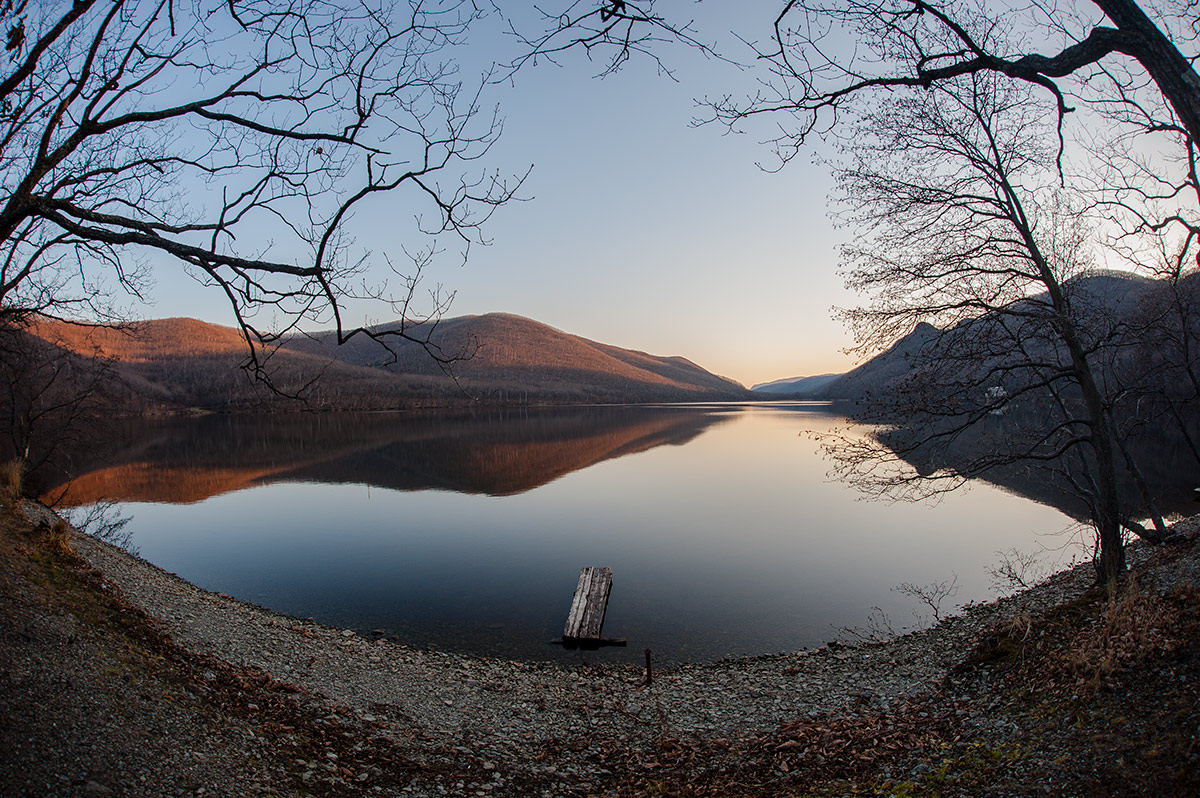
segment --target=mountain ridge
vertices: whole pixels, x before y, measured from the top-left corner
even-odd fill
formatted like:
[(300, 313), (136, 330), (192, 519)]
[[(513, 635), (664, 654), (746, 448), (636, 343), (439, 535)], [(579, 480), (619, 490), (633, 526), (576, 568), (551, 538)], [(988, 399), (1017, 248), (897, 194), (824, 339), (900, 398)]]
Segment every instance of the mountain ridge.
[[(910, 372), (910, 366), (925, 347), (934, 345), (939, 337), (949, 332), (969, 330), (972, 325), (993, 323), (993, 314), (984, 315), (962, 321), (947, 330), (942, 330), (926, 322), (918, 322), (909, 334), (894, 342), (890, 347), (813, 392), (809, 398), (830, 401), (858, 401), (869, 395), (880, 396), (895, 388)], [(1143, 276), (1118, 271), (1102, 270), (1073, 278), (1062, 285), (1082, 318), (1120, 320), (1132, 320), (1156, 293), (1165, 290), (1165, 283)], [(1194, 273), (1180, 281), (1180, 291), (1200, 295), (1200, 273)], [(1017, 303), (1048, 305), (1048, 294), (1042, 293), (1019, 299)]]
[[(751, 396), (740, 383), (715, 375), (682, 356), (665, 357), (596, 342), (512, 313), (489, 313), (405, 326), (399, 321), (373, 327), (338, 346), (332, 330), (289, 335), (271, 349), (256, 350), (270, 385), (256, 385), (242, 369), (251, 351), (238, 329), (187, 318), (146, 320), (123, 327), (79, 325), (38, 318), (25, 331), (47, 345), (76, 358), (101, 358), (110, 363), (116, 381), (144, 398), (142, 411), (190, 407), (212, 410), (262, 409), (301, 401), (319, 409), (383, 409), (478, 402), (615, 403), (739, 400)], [(416, 341), (392, 335), (401, 330)], [(387, 347), (373, 337), (391, 338)], [(440, 362), (429, 353), (439, 353), (446, 362)]]
[(807, 396), (815, 393), (843, 375), (840, 373), (827, 373), (815, 375), (785, 378), (752, 385), (750, 391), (761, 394)]

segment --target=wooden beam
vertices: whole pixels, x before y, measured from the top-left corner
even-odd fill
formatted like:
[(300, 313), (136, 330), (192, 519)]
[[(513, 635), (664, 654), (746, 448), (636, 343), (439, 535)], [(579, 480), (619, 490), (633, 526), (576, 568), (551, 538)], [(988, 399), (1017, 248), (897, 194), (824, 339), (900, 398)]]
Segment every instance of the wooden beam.
[(612, 570), (607, 567), (583, 567), (581, 571), (563, 633), (563, 643), (568, 644), (603, 640), (600, 636), (612, 583)]

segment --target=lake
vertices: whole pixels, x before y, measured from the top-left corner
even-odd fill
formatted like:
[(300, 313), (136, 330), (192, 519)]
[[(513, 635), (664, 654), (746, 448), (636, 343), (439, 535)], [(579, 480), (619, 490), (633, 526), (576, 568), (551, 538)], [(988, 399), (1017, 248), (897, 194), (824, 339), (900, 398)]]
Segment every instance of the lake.
[[(341, 414), (256, 417), (222, 416), (130, 421), (119, 428), (112, 451), (94, 450), (97, 462), (70, 486), (64, 505), (112, 498), (128, 517), (128, 544), (147, 560), (196, 584), (290, 615), (372, 634), (373, 630), (415, 646), (520, 659), (640, 662), (647, 647), (660, 662), (698, 661), (816, 647), (884, 613), (896, 630), (928, 622), (929, 609), (894, 587), (957, 579), (958, 591), (941, 609), (996, 597), (990, 573), (1001, 549), (1052, 549), (1042, 559), (1048, 566), (1080, 555), (1069, 517), (1054, 509), (980, 482), (930, 505), (871, 501), (827, 476), (829, 465), (813, 435), (847, 424), (827, 407), (797, 402), (757, 405), (657, 406), (479, 411), (473, 414)], [(615, 578), (603, 633), (628, 640), (628, 647), (568, 652), (550, 642), (559, 636), (581, 566), (610, 566)]]

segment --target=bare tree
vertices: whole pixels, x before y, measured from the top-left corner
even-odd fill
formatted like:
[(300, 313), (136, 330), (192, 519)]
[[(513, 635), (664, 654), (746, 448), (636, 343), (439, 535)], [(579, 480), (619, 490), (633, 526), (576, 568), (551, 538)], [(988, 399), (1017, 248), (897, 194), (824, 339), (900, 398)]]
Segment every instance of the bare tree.
[(958, 594), (960, 588), (957, 583), (957, 574), (953, 574), (951, 578), (922, 585), (905, 582), (894, 587), (893, 591), (917, 600), (931, 609), (935, 623), (940, 622), (942, 618), (942, 605), (945, 600)]
[[(1079, 276), (1093, 269), (1085, 248), (1099, 237), (1081, 222), (1088, 214), (1112, 225), (1130, 261), (1141, 266), (1145, 246), (1156, 245), (1196, 258), (1200, 210), (1196, 164), (1200, 134), (1200, 78), (1194, 66), (1198, 35), (1194, 2), (1167, 0), (1155, 6), (1153, 20), (1134, 0), (1097, 0), (1072, 4), (1013, 4), (967, 0), (788, 0), (781, 2), (764, 43), (753, 44), (760, 89), (749, 97), (710, 100), (711, 118), (740, 130), (762, 116), (776, 123), (770, 139), (782, 167), (816, 135), (846, 143), (851, 162), (841, 185), (854, 210), (847, 218), (861, 238), (848, 251), (849, 283), (871, 295), (871, 306), (848, 315), (865, 353), (887, 347), (924, 321), (942, 328), (920, 352), (922, 363), (899, 403), (918, 415), (920, 432), (893, 427), (889, 439), (907, 453), (975, 435), (1008, 406), (1034, 395), (1050, 410), (1003, 446), (964, 470), (932, 470), (918, 478), (941, 474), (952, 482), (983, 468), (1027, 460), (1066, 458), (1069, 478), (1088, 500), (1100, 543), (1100, 571), (1109, 580), (1124, 568), (1121, 526), (1140, 528), (1118, 496), (1116, 476), (1119, 469), (1144, 482), (1114, 419), (1117, 400), (1098, 365), (1112, 359), (1119, 328), (1084, 313)], [(589, 47), (602, 40), (623, 57), (636, 51), (637, 35), (584, 24), (575, 40)], [(655, 16), (653, 2), (638, 6), (648, 31), (685, 30)], [(1098, 155), (1080, 180), (1070, 156), (1078, 150)], [(872, 444), (867, 442), (856, 465), (870, 471)], [(1152, 149), (1168, 156), (1148, 158), (1139, 149), (1153, 135)], [(1078, 108), (1089, 124), (1068, 126)]]
[(912, 96), (969, 75), (990, 75), (1028, 88), (1048, 104), (1043, 112), (1058, 124), (1043, 133), (1057, 143), (1055, 150), (1040, 153), (1058, 167), (1060, 186), (1077, 207), (1103, 222), (1107, 260), (1123, 258), (1129, 267), (1160, 276), (1200, 261), (1200, 182), (1196, 168), (1200, 149), (1200, 73), (1196, 71), (1200, 33), (1194, 1), (1164, 0), (1143, 7), (1133, 0), (1079, 0), (1049, 5), (987, 0), (882, 0), (781, 0), (768, 37), (753, 48), (757, 62), (767, 67), (758, 92), (746, 99), (721, 98), (709, 103), (713, 119), (737, 127), (757, 117), (786, 118), (769, 139), (782, 166), (796, 156), (813, 136), (841, 136), (842, 122), (854, 119), (862, 108)]
[(543, 61), (554, 62), (568, 51), (584, 50), (589, 58), (601, 56), (600, 77), (620, 70), (635, 55), (650, 59), (662, 73), (673, 74), (659, 53), (664, 45), (681, 42), (710, 56), (717, 56), (716, 52), (696, 35), (692, 23), (668, 18), (654, 12), (655, 0), (567, 0), (551, 7), (537, 6), (543, 27), (519, 28), (510, 24), (511, 31), (524, 47), (524, 53), (508, 65), (508, 76), (528, 65)]
[[(1180, 50), (1181, 43), (1194, 46), (1197, 36), (1192, 5), (1186, 0), (1168, 0), (1157, 5), (1153, 21), (1134, 0), (1093, 0), (1052, 5), (981, 2), (977, 0), (885, 0), (876, 3), (857, 0), (789, 0), (781, 1), (768, 42), (755, 48), (759, 58), (769, 66), (771, 76), (762, 82), (762, 90), (747, 103), (725, 101), (713, 107), (727, 121), (743, 121), (747, 115), (787, 112), (798, 122), (775, 139), (783, 158), (791, 158), (809, 135), (833, 128), (840, 112), (862, 97), (878, 90), (923, 89), (967, 75), (992, 73), (1044, 90), (1062, 124), (1075, 99), (1084, 99), (1083, 82), (1096, 84), (1094, 99), (1116, 105), (1151, 97), (1141, 110), (1147, 114), (1165, 103), (1175, 130), (1184, 133), (1193, 145), (1200, 140), (1200, 83), (1191, 58)], [(1130, 78), (1126, 62), (1134, 62), (1153, 84), (1147, 93)], [(1050, 48), (1050, 56), (1031, 50), (1042, 46)]]
[[(1122, 388), (1112, 383), (1105, 363), (1130, 344), (1122, 320), (1109, 314), (1102, 281), (1084, 279), (1095, 271), (1088, 252), (1089, 233), (1082, 213), (1061, 190), (1043, 105), (1022, 88), (988, 74), (968, 74), (882, 105), (869, 106), (848, 129), (847, 162), (840, 174), (841, 207), (862, 236), (845, 250), (848, 284), (870, 295), (868, 304), (845, 315), (864, 351), (875, 350), (923, 322), (934, 323), (912, 360), (907, 380), (867, 406), (868, 419), (888, 424), (881, 439), (861, 439), (835, 447), (847, 476), (876, 489), (919, 494), (957, 487), (963, 480), (1022, 462), (1056, 464), (1075, 492), (1086, 501), (1099, 538), (1099, 573), (1110, 580), (1124, 569), (1122, 527), (1159, 540), (1165, 532), (1161, 517), (1150, 507), (1155, 529), (1147, 531), (1135, 518), (1147, 508), (1130, 506), (1117, 489), (1120, 474), (1142, 477), (1113, 416)], [(889, 466), (916, 460), (927, 464), (917, 473)]]
[(110, 393), (114, 383), (112, 365), (108, 358), (94, 351), (90, 356), (74, 353), (63, 342), (40, 338), (11, 323), (0, 323), (0, 436), (0, 458), (16, 457), (25, 465), (28, 489), (36, 491), (42, 483), (71, 471), (65, 459), (71, 449), (91, 439), (103, 426), (103, 420), (113, 403)]
[[(710, 103), (718, 118), (737, 125), (751, 116), (787, 113), (797, 124), (779, 128), (774, 142), (785, 162), (796, 155), (809, 136), (835, 128), (840, 113), (863, 95), (882, 90), (922, 89), (969, 74), (994, 73), (1036, 87), (1053, 100), (1060, 124), (1076, 109), (1070, 104), (1081, 98), (1108, 104), (1145, 129), (1180, 133), (1193, 148), (1200, 140), (1200, 81), (1194, 65), (1200, 30), (1192, 0), (1162, 0), (1152, 5), (1153, 18), (1134, 0), (1080, 0), (1049, 5), (985, 0), (781, 0), (765, 9), (763, 24), (769, 34), (759, 41), (747, 40), (758, 64), (767, 66), (758, 93), (744, 101), (729, 97)], [(648, 55), (658, 64), (662, 42), (679, 42), (713, 52), (690, 20), (657, 12), (656, 1), (566, 0), (544, 11), (545, 30), (521, 36), (530, 50), (519, 64), (578, 48), (605, 53), (609, 72), (636, 55)], [(1164, 110), (1169, 118), (1154, 116)]]
[(1160, 276), (1152, 293), (1142, 301), (1134, 334), (1136, 343), (1132, 357), (1117, 373), (1125, 379), (1128, 395), (1125, 401), (1130, 407), (1126, 415), (1131, 424), (1165, 426), (1178, 431), (1196, 465), (1200, 465), (1200, 436), (1195, 428), (1200, 418), (1200, 272), (1194, 268), (1186, 275), (1177, 267)]
[[(345, 325), (341, 309), (349, 297), (381, 299), (404, 318), (412, 318), (415, 277), (401, 274), (397, 288), (366, 275), (371, 253), (355, 245), (353, 214), (386, 194), (397, 215), (415, 217), (421, 232), (451, 235), (465, 247), (479, 239), (479, 226), (518, 186), (478, 165), (500, 132), (500, 121), (455, 67), (455, 51), (483, 11), (468, 0), (48, 0), (3, 6), (9, 52), (0, 82), (0, 315), (11, 318), (35, 313), (109, 318), (119, 311), (119, 293), (141, 296), (159, 264), (175, 263), (227, 297), (254, 357), (278, 336), (307, 320), (336, 327), (339, 341), (360, 332)], [(415, 262), (424, 264), (432, 244), (413, 249)], [(410, 327), (402, 324), (386, 334), (405, 337)]]

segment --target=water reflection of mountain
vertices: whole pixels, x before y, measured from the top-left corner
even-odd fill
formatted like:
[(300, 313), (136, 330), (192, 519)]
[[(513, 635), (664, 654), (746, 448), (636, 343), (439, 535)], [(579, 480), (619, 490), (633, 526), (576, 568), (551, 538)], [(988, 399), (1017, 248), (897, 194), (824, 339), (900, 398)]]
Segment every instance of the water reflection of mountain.
[[(1183, 434), (1172, 424), (1142, 426), (1127, 442), (1131, 455), (1138, 464), (1160, 513), (1190, 515), (1200, 510), (1194, 499), (1194, 489), (1200, 486), (1200, 463)], [(1077, 520), (1085, 522), (1090, 518), (1089, 508), (1059, 462), (1028, 460), (990, 468), (976, 476), (1009, 492), (1055, 508)], [(906, 459), (919, 473), (928, 475), (944, 467), (968, 474), (993, 452), (1006, 450), (1019, 430), (1039, 429), (1031, 414), (1020, 417), (997, 417), (967, 433), (955, 437), (951, 443), (910, 455)], [(1145, 502), (1135, 483), (1122, 469), (1117, 476), (1123, 506), (1145, 510)], [(1193, 439), (1200, 437), (1200, 429), (1192, 429)], [(886, 434), (881, 439), (887, 443)]]
[(682, 407), (603, 407), (509, 411), (495, 410), (471, 414), (310, 414), (129, 420), (119, 430), (114, 444), (76, 455), (76, 479), (47, 490), (44, 497), (71, 506), (104, 500), (186, 503), (261, 484), (283, 481), (365, 484), (399, 490), (435, 489), (477, 494), (508, 495), (524, 492), (605, 460), (666, 445), (684, 444), (729, 416), (712, 410)]

